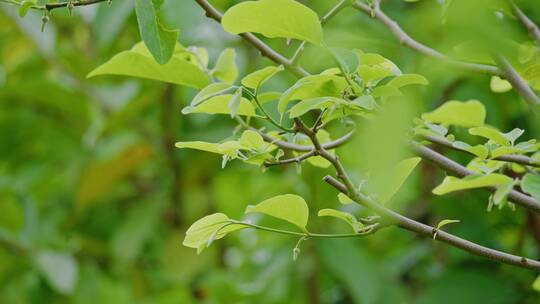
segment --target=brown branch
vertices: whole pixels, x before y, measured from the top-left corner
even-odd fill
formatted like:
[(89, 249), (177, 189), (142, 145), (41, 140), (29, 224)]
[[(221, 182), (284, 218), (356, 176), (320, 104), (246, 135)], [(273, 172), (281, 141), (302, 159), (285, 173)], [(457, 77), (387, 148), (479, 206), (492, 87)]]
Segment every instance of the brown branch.
[(517, 17), (520, 22), (527, 30), (532, 38), (534, 39), (538, 46), (540, 46), (540, 30), (538, 26), (516, 5), (512, 0), (511, 2), (512, 8)]
[(391, 210), (383, 206), (369, 197), (359, 192), (349, 188), (331, 176), (326, 176), (323, 180), (336, 188), (336, 189), (345, 194), (358, 203), (376, 212), (384, 218), (392, 220), (398, 227), (432, 238), (437, 231), (435, 239), (461, 249), (475, 255), (487, 258), (495, 261), (538, 271), (540, 268), (540, 262), (538, 261), (510, 254), (479, 245), (475, 243), (458, 237), (454, 235), (416, 221)]
[[(540, 161), (536, 160), (525, 155), (510, 154), (508, 155), (503, 155), (492, 159), (501, 161), (510, 162), (522, 165), (535, 167), (540, 169)], [(442, 146), (458, 151), (464, 152), (469, 154), (474, 155), (474, 154), (468, 151), (457, 148), (448, 140), (444, 138), (439, 137), (430, 135), (418, 135), (419, 138), (423, 139)]]
[(537, 109), (540, 105), (540, 100), (533, 90), (529, 86), (526, 81), (522, 78), (508, 61), (507, 59), (502, 56), (495, 56), (494, 58), (500, 68), (505, 79), (510, 82), (513, 88), (516, 89), (521, 96), (529, 105), (533, 109)]
[(334, 167), (341, 182), (330, 176), (326, 176), (324, 180), (335, 187), (341, 192), (347, 195), (354, 201), (377, 213), (386, 220), (394, 223), (398, 226), (407, 230), (415, 232), (422, 235), (429, 236), (475, 255), (485, 257), (499, 262), (513, 265), (529, 269), (540, 270), (540, 262), (522, 257), (506, 253), (482, 246), (458, 237), (435, 228), (418, 222), (389, 209), (383, 206), (371, 198), (361, 193), (354, 185), (338, 157), (330, 153), (323, 148), (316, 136), (316, 133), (306, 127), (300, 119), (295, 119), (295, 123), (298, 130), (309, 137), (318, 154), (330, 162)]
[[(424, 159), (428, 160), (447, 172), (462, 178), (471, 175), (475, 174), (475, 173), (458, 163), (416, 142), (411, 142), (410, 144), (414, 152)], [(534, 211), (540, 213), (540, 203), (533, 198), (513, 189), (508, 196), (509, 200), (521, 206)], [(494, 188), (489, 188), (493, 193), (497, 190)]]
[(372, 7), (360, 1), (355, 1), (352, 5), (354, 8), (378, 20), (382, 24), (399, 40), (401, 44), (410, 48), (424, 55), (441, 60), (455, 66), (466, 70), (496, 75), (500, 75), (501, 71), (496, 66), (474, 63), (457, 60), (450, 57), (413, 39), (408, 33), (403, 30), (397, 22), (392, 19), (381, 10), (379, 6)]

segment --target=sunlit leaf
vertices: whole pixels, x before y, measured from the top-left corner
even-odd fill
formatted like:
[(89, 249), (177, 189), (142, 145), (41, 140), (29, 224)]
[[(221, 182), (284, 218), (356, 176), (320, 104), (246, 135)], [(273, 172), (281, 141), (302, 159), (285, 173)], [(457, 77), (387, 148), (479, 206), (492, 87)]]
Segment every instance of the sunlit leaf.
[(512, 89), (512, 85), (506, 80), (502, 79), (498, 76), (492, 76), (490, 82), (490, 90), (496, 93), (504, 93), (509, 91)]
[(340, 203), (346, 205), (354, 203), (354, 201), (352, 200), (346, 195), (342, 193), (339, 193), (337, 196)]
[(305, 40), (318, 45), (322, 40), (322, 29), (317, 14), (303, 4), (293, 0), (260, 0), (258, 1), (247, 1), (237, 4), (226, 11), (221, 22), (225, 30), (234, 34), (249, 32), (259, 33), (270, 38), (278, 37)]
[(387, 85), (392, 86), (399, 89), (400, 88), (404, 86), (413, 85), (428, 85), (429, 83), (427, 79), (423, 76), (418, 74), (403, 74), (396, 77), (389, 81)]
[(130, 76), (162, 81), (176, 84), (189, 86), (195, 88), (204, 88), (209, 82), (209, 77), (195, 64), (186, 60), (184, 55), (176, 54), (165, 64), (161, 65), (154, 60), (144, 45), (140, 43), (128, 51), (124, 51), (114, 56), (108, 61), (95, 69), (86, 76), (89, 78), (101, 75), (119, 75)]
[(342, 91), (346, 88), (347, 84), (346, 80), (342, 77), (331, 75), (319, 74), (321, 75), (313, 75), (305, 77), (297, 81), (294, 85), (284, 92), (279, 101), (278, 106), (279, 113), (284, 113), (290, 100), (301, 100), (318, 97), (341, 97)]
[(307, 99), (301, 101), (297, 103), (290, 109), (289, 114), (289, 118), (295, 118), (303, 115), (309, 111), (317, 109), (320, 110), (327, 108), (333, 105), (338, 103), (343, 102), (341, 99), (333, 97), (319, 97), (315, 98)]
[[(201, 103), (196, 106), (188, 106), (181, 110), (183, 114), (199, 113), (212, 114), (231, 114), (231, 108), (228, 106), (234, 94), (225, 94), (223, 95), (215, 96), (208, 99)], [(236, 114), (244, 116), (256, 116), (255, 109), (251, 102), (245, 98), (242, 97), (239, 103)]]
[(480, 102), (476, 100), (471, 100), (466, 102), (456, 101), (448, 101), (432, 112), (423, 114), (422, 118), (427, 121), (434, 123), (439, 123), (447, 125), (453, 125), (467, 127), (471, 127), (482, 126), (484, 123), (486, 115), (486, 111), (484, 105)]
[(182, 244), (187, 247), (196, 248), (198, 253), (202, 252), (207, 247), (211, 237), (215, 240), (222, 238), (231, 232), (245, 228), (247, 227), (245, 225), (237, 224), (226, 225), (232, 222), (224, 213), (215, 213), (204, 217), (192, 224), (186, 232), (186, 235)]
[(269, 66), (251, 73), (245, 76), (241, 81), (242, 85), (249, 88), (257, 90), (267, 81), (275, 75), (284, 69), (283, 66)]
[(490, 173), (492, 174), (480, 175), (474, 175), (468, 176), (462, 179), (456, 178), (457, 177), (448, 176), (444, 179), (442, 183), (433, 190), (433, 193), (437, 195), (441, 195), (452, 192), (457, 191), (469, 189), (497, 186), (511, 183), (513, 179), (503, 174)]
[(471, 153), (482, 159), (486, 159), (489, 153), (488, 149), (485, 146), (481, 145), (472, 146), (467, 143), (459, 141), (453, 141), (452, 146), (458, 149), (466, 151)]
[(341, 211), (333, 209), (321, 209), (318, 213), (318, 217), (325, 216), (326, 216), (338, 218), (344, 221), (348, 224), (350, 225), (354, 232), (358, 233), (364, 226), (362, 223), (357, 220), (355, 216), (346, 212)]
[(284, 220), (293, 224), (300, 228), (303, 231), (307, 231), (306, 227), (308, 220), (309, 212), (307, 204), (303, 198), (297, 195), (289, 194), (281, 195), (273, 197), (253, 206), (248, 206), (245, 213), (262, 213)]
[(506, 136), (495, 128), (487, 126), (483, 126), (481, 127), (477, 127), (469, 129), (469, 133), (472, 135), (480, 136), (492, 141), (496, 143), (501, 145), (506, 146), (510, 145), (510, 142)]
[(226, 83), (230, 84), (234, 83), (238, 75), (238, 70), (236, 64), (236, 53), (234, 49), (228, 49), (224, 50), (219, 56), (215, 65), (212, 71), (212, 75), (218, 79)]

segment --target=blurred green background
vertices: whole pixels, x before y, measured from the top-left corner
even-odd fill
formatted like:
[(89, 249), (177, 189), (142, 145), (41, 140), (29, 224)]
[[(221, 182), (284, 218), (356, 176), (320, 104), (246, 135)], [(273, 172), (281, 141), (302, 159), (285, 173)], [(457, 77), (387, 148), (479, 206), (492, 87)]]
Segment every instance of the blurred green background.
[[(86, 74), (118, 52), (128, 49), (140, 40), (131, 1), (113, 1), (110, 8), (105, 4), (75, 9), (73, 17), (64, 10), (55, 10), (44, 33), (40, 32), (41, 14), (32, 11), (22, 20), (14, 7), (0, 3), (0, 303), (439, 303), (540, 303), (540, 294), (530, 288), (537, 274), (472, 256), (464, 252), (396, 228), (385, 229), (367, 238), (335, 240), (310, 240), (303, 243), (300, 258), (294, 263), (291, 251), (298, 239), (247, 229), (224, 238), (197, 257), (195, 250), (181, 246), (186, 228), (200, 217), (218, 211), (240, 219), (246, 206), (281, 193), (297, 193), (309, 201), (311, 211), (338, 206), (335, 190), (320, 181), (329, 171), (307, 165), (273, 168), (265, 172), (237, 161), (221, 170), (221, 158), (212, 154), (174, 148), (175, 140), (219, 140), (231, 135), (235, 124), (227, 116), (183, 115), (179, 112), (196, 92), (192, 89), (125, 77), (84, 78)], [(507, 132), (516, 126), (528, 130), (523, 138), (539, 138), (537, 122), (514, 91), (498, 95), (489, 91), (490, 76), (456, 70), (404, 48), (383, 26), (357, 11), (348, 8), (324, 27), (327, 44), (379, 53), (395, 62), (404, 72), (424, 74), (430, 81), (430, 86), (410, 91), (405, 106), (411, 116), (432, 109), (448, 99), (480, 99), (488, 109), (488, 122)], [(430, 193), (445, 175), (425, 160), (389, 206), (430, 225), (446, 218), (462, 220), (448, 229), (460, 236), (493, 248), (538, 259), (540, 251), (540, 218), (520, 208), (486, 211), (489, 194), (481, 190), (436, 197)], [(488, 48), (497, 47), (497, 39), (509, 39), (520, 44), (529, 41), (526, 31), (508, 14), (503, 25), (492, 25), (491, 1), (455, 1), (445, 12), (443, 1), (426, 0), (413, 3), (383, 0), (384, 10), (420, 41), (451, 55), (479, 58), (476, 52), (459, 47), (469, 42)], [(167, 26), (181, 28), (181, 44), (207, 47), (213, 61), (226, 46), (236, 48), (241, 76), (271, 63), (239, 38), (226, 33), (192, 1), (167, 0), (161, 12)], [(300, 62), (310, 71), (318, 72), (332, 64), (317, 48), (309, 48)], [(366, 163), (362, 145), (354, 142), (341, 151), (352, 173)], [(314, 230), (340, 233), (348, 228), (337, 221), (314, 219), (310, 225)], [(290, 57), (298, 43), (274, 39), (267, 42)], [(532, 19), (540, 22), (540, 8), (536, 0), (519, 2)], [(292, 84), (294, 77), (286, 72), (270, 83), (270, 88), (282, 89)], [(335, 1), (302, 1), (322, 16)], [(239, 1), (213, 1), (222, 11)], [(452, 158), (465, 164), (471, 157), (448, 152)]]

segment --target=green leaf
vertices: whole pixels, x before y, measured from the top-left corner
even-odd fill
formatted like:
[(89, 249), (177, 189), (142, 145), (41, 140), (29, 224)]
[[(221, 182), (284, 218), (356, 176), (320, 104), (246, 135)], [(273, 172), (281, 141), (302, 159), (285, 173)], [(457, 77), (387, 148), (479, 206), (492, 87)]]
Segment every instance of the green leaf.
[(31, 8), (37, 4), (37, 1), (35, 0), (24, 0), (21, 4), (19, 8), (19, 15), (21, 18), (25, 17), (30, 8)]
[(342, 193), (339, 193), (337, 196), (340, 203), (346, 205), (354, 203), (355, 202), (346, 195)]
[[(148, 50), (143, 43), (139, 43), (130, 50), (122, 52), (116, 55), (108, 61), (95, 69), (86, 76), (89, 78), (100, 75), (120, 75), (144, 78), (166, 82), (180, 85), (184, 85), (199, 89), (205, 87), (209, 82), (208, 76), (195, 64), (189, 61), (179, 52), (174, 55), (169, 62), (163, 65), (158, 64), (151, 56)], [(183, 48), (178, 44), (177, 49)]]
[(317, 75), (313, 75), (305, 77), (299, 80), (282, 95), (278, 103), (278, 109), (280, 113), (284, 113), (290, 100), (301, 100), (318, 97), (341, 97), (342, 92), (347, 86), (346, 80), (342, 77), (324, 74)]
[(532, 285), (532, 287), (535, 291), (540, 292), (540, 274), (535, 280)]
[(319, 97), (315, 98), (303, 100), (297, 103), (290, 109), (289, 114), (289, 118), (295, 118), (303, 115), (309, 111), (317, 109), (320, 110), (330, 107), (333, 105), (343, 102), (341, 99), (333, 97)]
[(224, 213), (214, 213), (200, 219), (191, 225), (187, 231), (183, 243), (184, 246), (197, 249), (197, 253), (200, 253), (214, 240), (222, 238), (231, 232), (246, 228), (246, 225), (236, 224), (227, 225), (232, 221)]
[(440, 221), (437, 226), (437, 229), (439, 229), (446, 225), (454, 223), (458, 223), (461, 221), (459, 220), (454, 220), (446, 219), (441, 221)]
[(470, 152), (471, 153), (482, 159), (486, 159), (489, 153), (488, 149), (485, 146), (481, 145), (472, 146), (467, 143), (459, 141), (453, 141), (452, 146), (458, 149)]
[(504, 93), (509, 91), (512, 89), (512, 85), (506, 80), (502, 79), (498, 76), (492, 76), (490, 82), (490, 90), (496, 93)]
[(152, 0), (135, 0), (135, 6), (138, 24), (139, 24), (139, 29), (142, 39), (156, 61), (160, 64), (166, 64), (171, 58), (174, 51), (176, 42), (178, 38), (179, 32), (178, 30), (169, 30), (164, 28), (161, 24), (157, 15), (157, 9)]
[(428, 85), (429, 83), (427, 79), (423, 76), (418, 74), (404, 74), (396, 77), (391, 80), (387, 83), (387, 85), (392, 86), (399, 89), (400, 88), (404, 86), (411, 85)]
[(237, 116), (238, 111), (242, 98), (242, 89), (240, 86), (232, 96), (229, 101), (228, 105), (230, 112), (231, 118), (233, 118), (236, 116)]
[(259, 151), (263, 150), (269, 146), (269, 144), (265, 143), (263, 138), (262, 137), (258, 132), (251, 130), (247, 130), (242, 133), (240, 140), (239, 141), (239, 142), (242, 146), (248, 149)]
[(492, 204), (501, 208), (507, 203), (507, 197), (508, 195), (513, 189), (516, 184), (516, 181), (512, 181), (512, 182), (505, 185), (498, 186), (497, 189), (494, 194), (490, 196), (490, 204), (488, 208), (489, 212)]
[(262, 213), (284, 220), (293, 224), (300, 228), (302, 231), (307, 232), (306, 227), (308, 220), (309, 212), (307, 204), (303, 198), (297, 195), (289, 194), (279, 195), (266, 200), (254, 206), (248, 206), (245, 213)]
[(505, 175), (493, 173), (492, 174), (480, 175), (474, 175), (468, 176), (462, 179), (456, 178), (457, 177), (448, 176), (444, 179), (442, 183), (433, 190), (433, 193), (437, 195), (441, 195), (452, 192), (457, 191), (469, 189), (497, 186), (508, 184), (512, 182), (512, 178)]
[(403, 96), (402, 92), (400, 90), (393, 86), (387, 85), (381, 85), (372, 90), (372, 97), (386, 99), (392, 97), (398, 97)]
[(333, 209), (321, 209), (318, 213), (318, 217), (326, 216), (338, 218), (344, 221), (351, 226), (351, 227), (355, 233), (357, 233), (363, 229), (364, 225), (360, 222), (358, 221), (354, 215), (341, 211)]
[[(201, 103), (196, 106), (188, 106), (181, 110), (183, 114), (199, 113), (214, 114), (231, 114), (231, 110), (229, 106), (233, 94), (225, 94), (221, 95), (212, 97)], [(242, 97), (236, 113), (237, 115), (250, 116), (257, 116), (255, 109), (251, 103), (248, 99)]]
[(374, 180), (374, 190), (376, 194), (378, 199), (381, 203), (385, 203), (389, 201), (397, 192), (421, 160), (421, 158), (417, 157), (406, 159), (398, 163), (395, 167), (388, 170), (382, 174), (378, 175)]
[(437, 239), (436, 238), (438, 232), (443, 226), (454, 223), (458, 223), (461, 221), (459, 220), (455, 220), (445, 219), (441, 221), (440, 221), (437, 226), (433, 234), (433, 239)]
[(221, 22), (225, 30), (231, 33), (236, 34), (248, 32), (259, 33), (267, 37), (272, 38), (276, 37), (298, 39), (308, 41), (315, 44), (320, 44), (323, 36), (322, 29), (317, 14), (303, 4), (293, 0), (262, 0), (258, 1), (247, 1), (237, 4), (226, 11)]
[(433, 111), (422, 115), (422, 119), (434, 123), (439, 123), (447, 125), (453, 125), (467, 127), (475, 127), (484, 125), (486, 114), (485, 106), (480, 102), (476, 100), (471, 100), (466, 102), (456, 101), (448, 101)]
[(186, 142), (179, 142), (175, 143), (175, 147), (180, 148), (186, 148), (199, 150), (219, 154), (223, 155), (227, 155), (235, 159), (238, 153), (237, 151), (243, 148), (241, 144), (236, 141), (228, 141), (221, 144), (204, 142), (202, 141), (188, 141)]
[(262, 85), (276, 74), (284, 70), (283, 66), (269, 66), (251, 73), (244, 77), (241, 81), (242, 85), (249, 88), (253, 89), (257, 91)]
[(511, 143), (513, 146), (515, 142), (515, 141), (524, 134), (525, 130), (517, 128), (515, 128), (511, 131), (503, 134)]
[(190, 105), (194, 107), (207, 100), (213, 97), (228, 93), (232, 91), (235, 87), (229, 84), (225, 83), (218, 82), (220, 83), (212, 83), (200, 90), (198, 94), (191, 101)]
[(213, 70), (212, 71), (212, 75), (218, 79), (226, 83), (231, 84), (235, 82), (238, 75), (238, 71), (235, 60), (236, 56), (236, 53), (234, 49), (228, 48), (223, 51), (218, 58)]
[(469, 133), (472, 135), (481, 136), (503, 146), (509, 146), (510, 142), (506, 136), (495, 128), (487, 126), (483, 126), (481, 127), (477, 127), (469, 129)]
[(523, 191), (531, 195), (538, 201), (540, 201), (540, 176), (534, 174), (528, 173), (523, 178), (521, 183), (521, 187)]
[(73, 293), (77, 284), (78, 278), (78, 265), (76, 260), (70, 254), (62, 252), (52, 251), (39, 251), (34, 257), (34, 261), (38, 269), (45, 278), (50, 287), (59, 293), (65, 295), (69, 295)]

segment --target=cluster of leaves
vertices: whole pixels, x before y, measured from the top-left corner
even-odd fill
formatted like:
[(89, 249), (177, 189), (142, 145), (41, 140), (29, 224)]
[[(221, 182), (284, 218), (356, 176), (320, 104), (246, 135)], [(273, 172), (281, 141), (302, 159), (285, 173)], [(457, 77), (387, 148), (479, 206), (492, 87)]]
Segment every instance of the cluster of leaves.
[[(509, 155), (529, 155), (533, 164), (540, 164), (540, 144), (535, 139), (519, 142), (517, 141), (525, 131), (521, 129), (516, 128), (509, 132), (504, 133), (485, 123), (486, 115), (486, 110), (483, 104), (475, 99), (466, 102), (454, 101), (449, 101), (433, 111), (422, 115), (422, 118), (415, 121), (414, 135), (422, 137), (429, 136), (448, 142), (453, 148), (467, 152), (475, 156), (466, 167), (475, 173), (464, 178), (458, 178), (449, 176), (444, 179), (441, 185), (434, 189), (433, 193), (439, 195), (461, 190), (486, 187), (496, 187), (497, 191), (490, 197), (488, 211), (494, 206), (501, 208), (507, 204), (507, 194), (518, 185), (528, 193), (538, 198), (538, 194), (530, 190), (529, 182), (539, 175), (534, 169), (527, 168), (527, 166), (501, 160), (501, 157)], [(468, 128), (468, 134), (484, 139), (484, 143), (473, 145), (456, 139), (455, 135), (449, 133), (448, 127)], [(526, 173), (522, 183), (508, 175), (517, 175)], [(507, 174), (509, 169), (514, 174)], [(528, 174), (527, 170), (532, 170)]]

